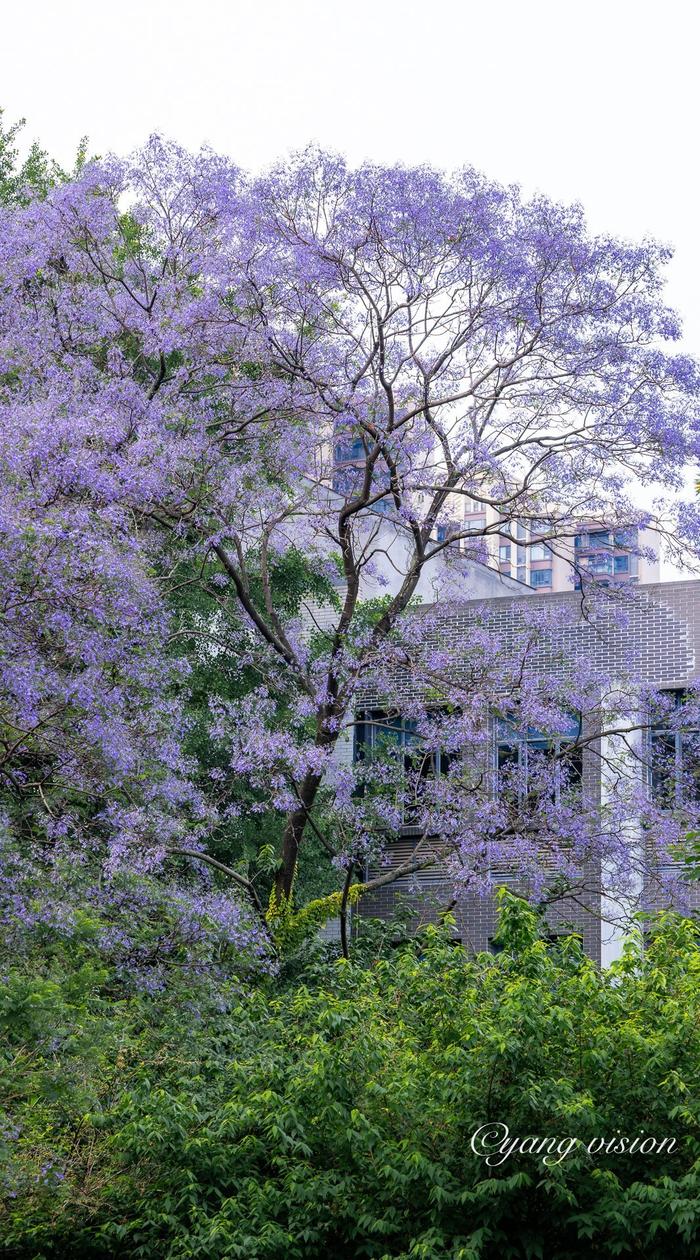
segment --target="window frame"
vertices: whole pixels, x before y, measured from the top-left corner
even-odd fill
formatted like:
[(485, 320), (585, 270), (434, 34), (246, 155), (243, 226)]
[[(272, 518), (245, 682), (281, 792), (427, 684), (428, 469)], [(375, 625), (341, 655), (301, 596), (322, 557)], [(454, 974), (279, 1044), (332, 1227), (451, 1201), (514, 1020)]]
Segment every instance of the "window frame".
[[(581, 715), (572, 714), (572, 724), (576, 724), (576, 734), (571, 734), (564, 732), (548, 735), (529, 726), (525, 732), (507, 719), (496, 717), (494, 724), (493, 765), (496, 795), (500, 795), (500, 776), (502, 768), (500, 756), (501, 750), (507, 747), (516, 749), (518, 770), (524, 767), (523, 782), (517, 785), (517, 797), (519, 805), (526, 799), (530, 791), (528, 783), (529, 765), (529, 751), (536, 746), (545, 744), (547, 753), (551, 752), (558, 758), (554, 784), (554, 805), (561, 804), (561, 776), (559, 772), (561, 765), (560, 755), (562, 748), (568, 745), (578, 745), (577, 754), (578, 771), (575, 777), (580, 789), (583, 781), (583, 746), (578, 743), (582, 734), (582, 724)], [(506, 739), (499, 735), (498, 730), (508, 724), (513, 732), (511, 738)]]
[[(648, 785), (652, 800), (659, 801), (663, 795), (663, 788), (656, 785), (661, 776), (665, 782), (672, 773), (673, 781), (673, 794), (665, 808), (679, 808), (690, 803), (700, 805), (700, 726), (689, 728), (678, 728), (673, 726), (650, 723), (647, 733), (648, 763)], [(684, 741), (695, 739), (699, 743), (694, 759), (698, 771), (696, 792), (694, 796), (689, 797), (684, 789)], [(673, 745), (673, 766), (667, 770), (659, 770), (654, 764), (654, 744), (663, 741)], [(688, 693), (686, 688), (664, 688), (661, 694), (674, 697), (673, 712), (682, 708)]]

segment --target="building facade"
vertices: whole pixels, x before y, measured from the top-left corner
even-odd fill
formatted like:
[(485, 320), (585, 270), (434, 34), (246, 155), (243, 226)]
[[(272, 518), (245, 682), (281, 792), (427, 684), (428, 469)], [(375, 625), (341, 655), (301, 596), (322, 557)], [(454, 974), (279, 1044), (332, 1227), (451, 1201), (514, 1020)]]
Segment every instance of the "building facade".
[[(530, 665), (550, 674), (558, 669), (575, 669), (577, 660), (599, 669), (608, 677), (619, 677), (629, 689), (630, 713), (638, 706), (632, 681), (679, 697), (700, 675), (700, 580), (642, 585), (626, 603), (624, 616), (606, 616), (605, 600), (592, 612), (578, 592), (538, 594), (530, 590), (526, 598), (528, 615), (540, 607), (544, 612), (564, 612), (560, 628), (544, 639)], [(494, 893), (466, 893), (458, 897), (445, 869), (438, 864), (387, 884), (362, 900), (358, 925), (363, 917), (391, 918), (401, 902), (408, 902), (422, 921), (435, 921), (447, 904), (453, 904), (457, 939), (474, 951), (493, 949), (497, 925), (495, 887), (512, 882), (515, 891), (522, 891), (506, 869), (491, 871)], [(556, 936), (573, 929), (580, 934), (587, 954), (606, 966), (620, 953), (624, 925), (605, 871), (597, 867), (586, 874), (587, 890), (575, 898), (553, 902), (546, 913), (551, 933)], [(440, 612), (440, 631), (455, 646), (458, 663), (460, 642), (465, 644), (464, 661), (467, 670), (468, 645), (477, 612), (485, 607), (482, 600), (446, 605)], [(385, 865), (366, 871), (370, 878), (408, 861), (420, 838), (409, 824), (389, 839)], [(491, 601), (490, 616), (506, 642), (517, 627), (525, 602), (522, 596)], [(599, 751), (583, 743), (580, 772), (586, 790), (602, 803), (605, 794)], [(650, 730), (644, 738), (663, 740), (671, 758), (683, 756), (682, 737), (676, 733)], [(649, 875), (647, 887), (640, 889), (641, 900), (649, 907), (664, 904), (664, 895)], [(381, 705), (382, 695), (369, 684), (358, 697), (359, 711)], [(494, 723), (492, 750), (494, 766), (503, 752), (504, 734)], [(700, 906), (695, 889), (689, 889), (690, 902)], [(348, 742), (339, 756), (352, 756)], [(411, 679), (406, 679), (406, 696), (410, 695)], [(644, 774), (644, 759), (640, 757), (639, 774)], [(650, 780), (648, 791), (658, 789)]]
[(612, 529), (593, 521), (582, 520), (575, 533), (547, 541), (548, 526), (544, 521), (509, 522), (502, 533), (497, 532), (503, 518), (493, 509), (467, 497), (464, 502), (464, 529), (476, 535), (485, 530), (492, 531), (487, 536), (490, 561), (504, 575), (526, 586), (545, 592), (564, 592), (583, 589), (589, 576), (599, 586), (616, 586), (622, 584), (646, 584), (660, 581), (659, 541), (653, 529), (640, 529), (635, 526), (624, 529)]

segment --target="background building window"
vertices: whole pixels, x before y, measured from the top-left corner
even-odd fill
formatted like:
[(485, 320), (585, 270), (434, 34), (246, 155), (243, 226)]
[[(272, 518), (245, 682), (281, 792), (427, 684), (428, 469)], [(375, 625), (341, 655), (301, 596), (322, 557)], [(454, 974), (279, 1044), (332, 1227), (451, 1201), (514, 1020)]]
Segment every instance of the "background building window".
[(636, 547), (638, 542), (638, 532), (635, 527), (617, 531), (614, 533), (614, 542), (617, 547), (632, 548)]
[(552, 568), (531, 570), (531, 586), (538, 588), (552, 587)]
[(361, 437), (350, 441), (347, 440), (336, 443), (334, 457), (336, 463), (341, 463), (353, 461), (364, 461), (366, 454), (365, 448)]
[(610, 531), (606, 530), (594, 530), (589, 532), (588, 541), (588, 545), (593, 548), (598, 547), (606, 547), (611, 545), (611, 538)]
[(608, 554), (603, 553), (592, 555), (587, 558), (584, 562), (586, 568), (593, 574), (610, 574), (612, 571), (612, 557)]

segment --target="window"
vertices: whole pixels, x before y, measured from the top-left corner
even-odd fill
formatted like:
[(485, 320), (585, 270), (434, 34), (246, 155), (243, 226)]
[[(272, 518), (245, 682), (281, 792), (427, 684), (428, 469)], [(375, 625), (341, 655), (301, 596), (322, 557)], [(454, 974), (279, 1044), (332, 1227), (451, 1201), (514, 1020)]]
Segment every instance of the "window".
[[(580, 717), (571, 713), (562, 730), (555, 734), (547, 735), (533, 727), (523, 729), (510, 719), (498, 719), (496, 725), (496, 766), (498, 791), (507, 795), (515, 802), (541, 790), (538, 781), (550, 763), (554, 762), (554, 773), (546, 775), (547, 791), (558, 802), (562, 791), (579, 790), (582, 773), (582, 749), (575, 745), (580, 736)], [(568, 746), (572, 746), (569, 755), (563, 756)]]
[(472, 532), (476, 532), (483, 531), (486, 527), (486, 517), (484, 516), (467, 517), (465, 520), (464, 527), (465, 531)]
[(359, 714), (355, 728), (354, 751), (354, 761), (359, 762), (369, 762), (386, 757), (403, 764), (404, 773), (413, 767), (414, 750), (418, 743), (418, 738), (415, 721), (399, 715), (391, 716), (384, 711), (376, 709)]
[(335, 445), (334, 458), (336, 463), (343, 463), (353, 461), (364, 461), (366, 454), (365, 448), (361, 438), (356, 438), (351, 441), (347, 440), (339, 442)]
[(636, 527), (623, 530), (619, 530), (614, 533), (614, 539), (615, 545), (619, 547), (632, 548), (636, 547), (638, 539), (638, 533)]
[(349, 498), (360, 489), (364, 470), (355, 465), (351, 464), (336, 466), (333, 473), (332, 486), (334, 492)]
[[(366, 452), (362, 438), (337, 442), (334, 448), (334, 466), (332, 480), (332, 487), (334, 492), (348, 499), (359, 493), (362, 488), (366, 470)], [(379, 462), (373, 467), (371, 490), (372, 495), (379, 493), (385, 488), (386, 496), (371, 504), (369, 510), (382, 514), (391, 513), (394, 508), (393, 497), (390, 493), (390, 471), (383, 462)]]
[(551, 587), (552, 583), (552, 568), (545, 568), (547, 569), (531, 570), (531, 585), (536, 588)]
[(585, 565), (591, 574), (608, 574), (612, 572), (612, 557), (608, 554), (594, 554), (586, 559)]
[[(650, 733), (650, 772), (652, 795), (662, 806), (671, 807), (675, 805), (700, 803), (700, 729), (695, 725), (685, 726), (683, 722), (683, 710), (688, 698), (683, 689), (665, 693), (671, 701), (673, 708)], [(691, 721), (697, 723), (697, 711), (693, 711)]]
[(527, 574), (525, 566), (519, 566), (517, 569), (517, 580), (526, 585), (527, 579)]
[(398, 715), (389, 716), (384, 710), (367, 710), (359, 715), (355, 730), (355, 760), (361, 760), (375, 752), (394, 747), (412, 747), (418, 739), (415, 720)]
[(628, 555), (614, 556), (614, 571), (616, 574), (621, 573), (628, 573), (630, 566), (629, 562), (630, 558)]
[(591, 548), (602, 547), (608, 547), (611, 543), (611, 536), (609, 530), (594, 530), (589, 533), (588, 540), (588, 544)]
[(536, 543), (530, 549), (530, 556), (532, 561), (536, 561), (549, 560), (551, 553), (550, 549), (546, 544), (540, 543)]
[(358, 714), (355, 730), (354, 761), (358, 762), (388, 757), (403, 768), (403, 773), (413, 785), (411, 790), (416, 796), (411, 800), (403, 799), (402, 805), (404, 821), (409, 824), (414, 816), (421, 794), (421, 782), (437, 778), (447, 774), (451, 765), (458, 759), (458, 754), (441, 750), (422, 749), (416, 721), (400, 715), (388, 715), (384, 710), (374, 709)]
[(499, 561), (510, 562), (511, 554), (511, 544), (499, 544)]
[[(555, 932), (547, 929), (549, 924), (541, 932), (541, 938), (550, 949), (557, 949), (568, 937), (573, 936), (577, 937), (580, 943), (582, 940), (580, 933), (567, 930), (560, 932)], [(503, 953), (504, 947), (500, 940), (495, 937), (488, 937), (488, 951), (492, 954), (496, 956)]]

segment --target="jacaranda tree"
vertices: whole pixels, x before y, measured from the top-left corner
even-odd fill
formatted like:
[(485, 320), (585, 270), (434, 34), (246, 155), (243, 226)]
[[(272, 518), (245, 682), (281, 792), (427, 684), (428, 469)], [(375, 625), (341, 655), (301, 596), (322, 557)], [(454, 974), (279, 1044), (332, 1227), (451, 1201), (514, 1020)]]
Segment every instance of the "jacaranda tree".
[[(347, 167), (340, 158), (311, 150), (255, 179), (208, 151), (193, 156), (155, 137), (134, 159), (88, 162), (72, 180), (3, 210), (0, 237), (0, 504), (2, 515), (1, 772), (10, 826), (43, 854), (95, 851), (108, 869), (162, 870), (185, 882), (217, 869), (260, 912), (260, 884), (248, 869), (217, 856), (210, 839), (222, 822), (265, 815), (280, 820), (273, 907), (278, 918), (289, 910), (300, 851), (310, 840), (328, 850), (348, 895), (354, 872), (410, 810), (426, 838), (443, 847), (458, 883), (487, 874), (491, 847), (499, 843), (510, 864), (532, 873), (545, 846), (550, 870), (570, 878), (594, 857), (629, 867), (631, 849), (621, 820), (652, 805), (635, 795), (633, 776), (615, 775), (605, 820), (580, 795), (572, 744), (543, 759), (523, 785), (512, 765), (498, 794), (481, 763), (489, 714), (548, 733), (601, 704), (623, 741), (627, 730), (615, 679), (584, 672), (558, 682), (523, 667), (544, 625), (535, 617), (506, 656), (484, 613), (468, 646), (468, 673), (455, 680), (450, 644), (440, 640), (434, 616), (411, 613), (423, 575), (430, 570), (466, 595), (490, 532), (516, 538), (516, 522), (539, 522), (540, 536), (554, 549), (591, 518), (619, 531), (649, 522), (653, 495), (667, 498), (700, 448), (697, 365), (671, 349), (680, 327), (662, 299), (663, 247), (589, 235), (581, 211), (493, 184), (469, 168), (448, 177), (429, 168)], [(251, 680), (239, 695), (212, 696), (209, 737), (218, 750), (204, 782), (186, 749), (188, 672), (206, 656), (231, 660)], [(352, 768), (333, 759), (353, 720), (359, 690), (370, 677), (383, 682), (387, 712), (407, 715), (413, 725), (397, 757), (393, 735)], [(697, 510), (664, 506), (661, 532), (686, 557), (700, 547)], [(466, 533), (460, 504), (463, 495), (499, 513), (499, 524)], [(659, 836), (669, 845), (682, 824), (659, 815)], [(408, 710), (402, 704), (407, 669), (417, 683)], [(630, 483), (649, 489), (644, 511), (630, 494)], [(290, 598), (289, 572), (302, 573)], [(183, 611), (183, 589), (198, 596)]]

